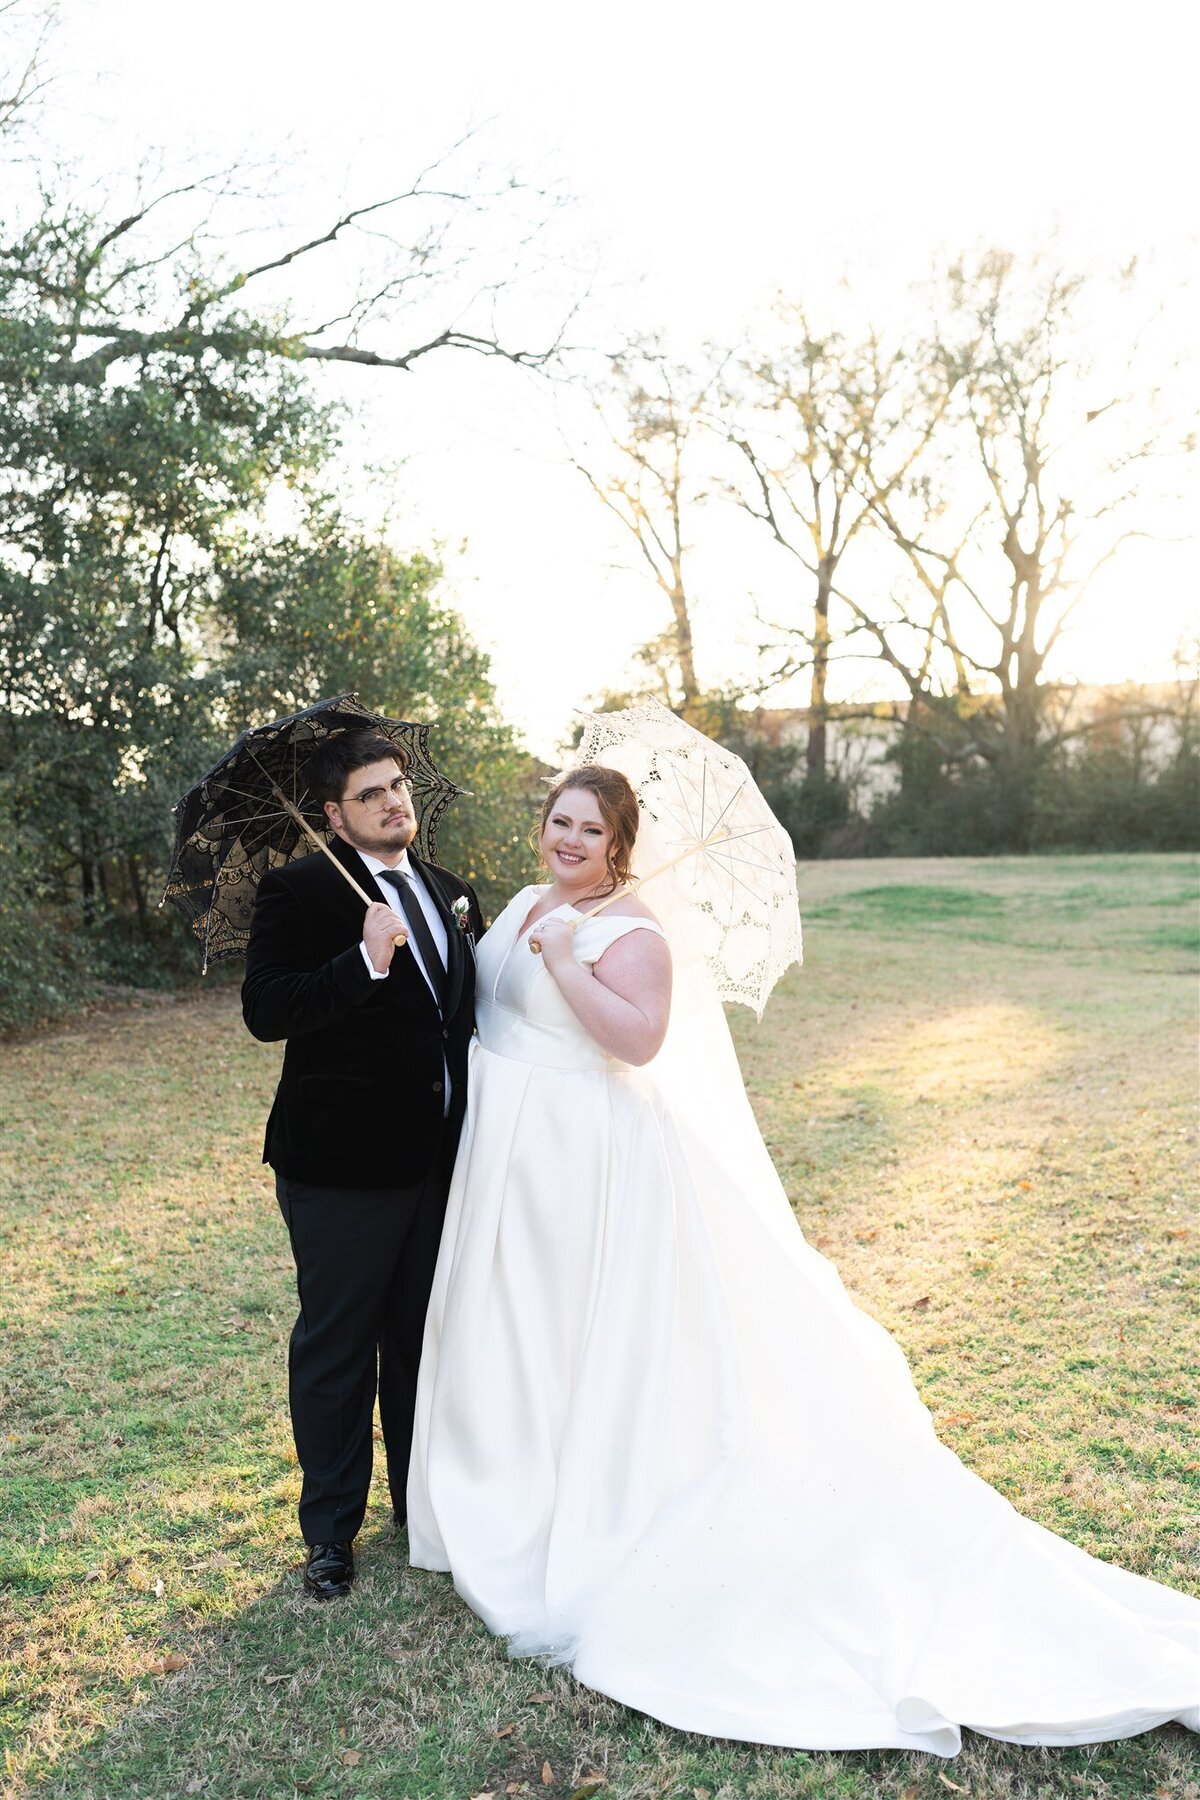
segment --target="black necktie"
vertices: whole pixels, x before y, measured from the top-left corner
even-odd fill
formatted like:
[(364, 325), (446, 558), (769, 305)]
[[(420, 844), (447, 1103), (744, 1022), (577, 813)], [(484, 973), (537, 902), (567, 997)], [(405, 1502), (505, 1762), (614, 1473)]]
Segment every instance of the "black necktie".
[(399, 870), (380, 869), (377, 873), (378, 879), (385, 881), (397, 890), (401, 907), (421, 954), (427, 973), (436, 993), (440, 1010), (444, 1012), (448, 994), (448, 980), (447, 971), (410, 879)]

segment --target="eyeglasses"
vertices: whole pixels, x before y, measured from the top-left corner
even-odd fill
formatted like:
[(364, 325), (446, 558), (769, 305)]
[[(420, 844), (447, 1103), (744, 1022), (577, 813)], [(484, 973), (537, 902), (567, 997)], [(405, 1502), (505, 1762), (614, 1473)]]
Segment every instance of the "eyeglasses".
[(411, 792), (411, 785), (406, 777), (400, 776), (387, 786), (372, 786), (353, 796), (346, 796), (344, 802), (352, 800), (360, 804), (368, 811), (383, 811), (392, 801), (398, 801)]

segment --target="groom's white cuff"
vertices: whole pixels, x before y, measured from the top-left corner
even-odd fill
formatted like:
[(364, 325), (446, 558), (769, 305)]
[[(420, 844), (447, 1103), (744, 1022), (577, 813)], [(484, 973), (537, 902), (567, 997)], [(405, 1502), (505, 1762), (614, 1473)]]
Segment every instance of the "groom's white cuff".
[(360, 943), (360, 948), (369, 974), (372, 980), (381, 980), (386, 979), (390, 971), (380, 971), (376, 969), (372, 962), (365, 943)]

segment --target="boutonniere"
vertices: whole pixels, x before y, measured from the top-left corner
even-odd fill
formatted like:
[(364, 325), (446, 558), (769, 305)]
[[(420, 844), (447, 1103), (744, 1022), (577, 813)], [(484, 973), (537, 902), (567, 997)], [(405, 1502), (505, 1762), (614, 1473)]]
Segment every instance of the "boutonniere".
[(469, 915), (470, 902), (466, 896), (460, 896), (452, 902), (451, 911), (459, 932), (469, 936), (473, 936)]

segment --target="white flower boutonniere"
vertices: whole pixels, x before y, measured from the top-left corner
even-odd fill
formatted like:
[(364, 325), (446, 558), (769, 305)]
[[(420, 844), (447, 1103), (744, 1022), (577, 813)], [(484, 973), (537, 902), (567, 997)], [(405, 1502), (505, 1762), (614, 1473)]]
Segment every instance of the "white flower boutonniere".
[(451, 911), (459, 932), (473, 936), (469, 916), (470, 901), (466, 896), (460, 896), (452, 902)]

